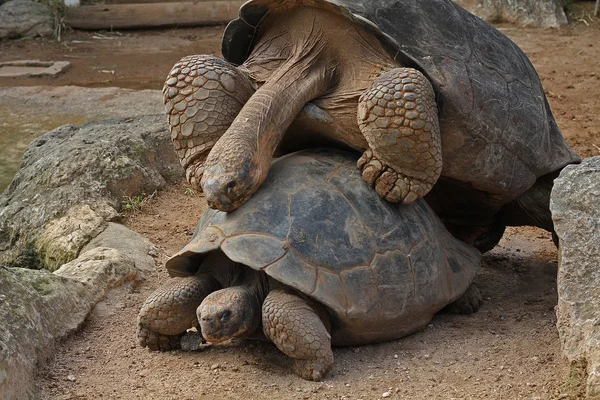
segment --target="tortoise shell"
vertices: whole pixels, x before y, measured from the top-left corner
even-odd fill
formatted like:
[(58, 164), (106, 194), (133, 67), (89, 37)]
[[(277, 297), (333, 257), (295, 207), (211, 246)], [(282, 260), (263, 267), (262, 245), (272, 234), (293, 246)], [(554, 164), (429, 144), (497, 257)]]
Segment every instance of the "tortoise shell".
[(568, 164), (581, 161), (579, 157), (566, 143), (553, 117), (538, 76), (532, 64), (522, 50), (507, 37), (487, 23), (449, 0), (416, 1), (412, 0), (375, 0), (369, 1), (347, 0), (250, 0), (241, 7), (238, 19), (231, 22), (224, 33), (222, 51), (226, 59), (235, 64), (243, 63), (252, 50), (263, 19), (270, 13), (297, 7), (314, 7), (338, 14), (364, 27), (379, 39), (392, 57), (399, 65), (418, 69), (428, 77), (436, 92), (442, 142), (443, 169), (441, 178), (488, 194), (487, 202), (494, 203), (494, 208), (507, 203), (522, 194), (534, 184), (538, 177), (557, 171)]
[(446, 229), (423, 199), (408, 205), (391, 204), (382, 199), (365, 183), (356, 167), (356, 154), (330, 149), (299, 151), (274, 161), (267, 179), (254, 196), (240, 209), (229, 213), (208, 209), (202, 217), (191, 242), (166, 263), (170, 276), (189, 276), (195, 274), (205, 255), (213, 251), (221, 251), (230, 259), (266, 273), (272, 278), (295, 289), (326, 306), (333, 318), (332, 344), (340, 345), (359, 344), (394, 339), (411, 333), (426, 325), (435, 313), (465, 292), (478, 270), (481, 255), (475, 248), (454, 238)]

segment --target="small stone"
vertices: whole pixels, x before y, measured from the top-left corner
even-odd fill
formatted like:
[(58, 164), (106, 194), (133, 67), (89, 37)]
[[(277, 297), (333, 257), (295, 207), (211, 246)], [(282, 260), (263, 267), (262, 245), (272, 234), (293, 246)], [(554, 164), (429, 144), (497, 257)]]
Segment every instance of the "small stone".
[(73, 375), (68, 375), (67, 378), (68, 381), (74, 382), (76, 381), (76, 377)]
[(387, 398), (391, 396), (391, 393), (389, 392), (384, 392), (382, 395), (383, 398)]
[(215, 370), (220, 368), (220, 366), (218, 363), (216, 364), (211, 365), (211, 370)]

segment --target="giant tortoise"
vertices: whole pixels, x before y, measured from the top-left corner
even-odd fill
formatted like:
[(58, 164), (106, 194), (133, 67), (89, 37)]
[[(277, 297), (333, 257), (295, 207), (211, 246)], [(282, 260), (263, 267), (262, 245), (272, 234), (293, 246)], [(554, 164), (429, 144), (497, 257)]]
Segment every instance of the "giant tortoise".
[(178, 349), (180, 338), (188, 329), (199, 325), (205, 339), (212, 343), (245, 338), (263, 332), (282, 352), (295, 359), (294, 372), (307, 379), (319, 380), (334, 366), (331, 345), (356, 345), (396, 339), (414, 332), (427, 324), (435, 313), (451, 303), (450, 307), (461, 305), (457, 312), (472, 311), (479, 307), (478, 291), (470, 285), (479, 267), (481, 254), (474, 247), (454, 238), (424, 201), (418, 200), (409, 205), (392, 204), (383, 200), (365, 184), (355, 166), (358, 155), (330, 149), (321, 149), (290, 154), (274, 162), (267, 180), (251, 199), (240, 209), (228, 213), (209, 209), (202, 217), (191, 242), (167, 262), (167, 270), (173, 278), (149, 297), (143, 305), (138, 318), (138, 334), (141, 344), (155, 350)]
[(176, 64), (167, 79), (163, 92), (174, 144), (191, 184), (201, 185), (211, 208), (232, 211), (249, 199), (267, 176), (272, 156), (277, 149), (287, 151), (331, 141), (365, 153), (358, 163), (364, 179), (383, 197), (392, 202), (408, 203), (429, 193), (428, 202), (458, 236), (471, 241), (494, 229), (498, 240), (505, 225), (535, 225), (551, 231), (553, 227), (548, 205), (552, 180), (565, 165), (580, 161), (561, 135), (553, 117), (538, 76), (525, 54), (506, 36), (449, 0), (416, 1), (412, 0), (250, 0), (241, 7), (238, 18), (227, 26), (221, 47), (227, 62), (211, 56), (188, 56)]

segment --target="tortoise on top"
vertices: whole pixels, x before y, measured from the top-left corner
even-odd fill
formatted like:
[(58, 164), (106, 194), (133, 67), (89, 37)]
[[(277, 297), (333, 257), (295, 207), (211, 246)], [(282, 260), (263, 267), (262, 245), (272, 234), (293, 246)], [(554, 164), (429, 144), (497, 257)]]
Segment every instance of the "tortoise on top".
[(189, 56), (174, 65), (163, 91), (174, 143), (191, 184), (201, 184), (210, 206), (227, 212), (236, 209), (252, 195), (267, 176), (272, 156), (279, 145), (285, 151), (313, 144), (317, 137), (365, 152), (358, 163), (364, 179), (387, 201), (409, 203), (433, 190), (427, 201), (450, 226), (534, 225), (553, 230), (548, 205), (552, 178), (566, 165), (580, 160), (565, 142), (553, 118), (537, 74), (524, 53), (509, 38), (449, 0), (375, 0), (371, 1), (345, 0), (252, 0), (241, 6), (240, 17), (229, 24), (222, 39), (225, 61), (209, 56)]
[(201, 218), (192, 241), (165, 264), (172, 279), (148, 298), (142, 307), (138, 319), (138, 335), (141, 344), (155, 350), (169, 350), (179, 347), (179, 339), (191, 326), (198, 326), (204, 338), (214, 344), (231, 339), (243, 339), (262, 331), (283, 352), (293, 358), (296, 373), (307, 379), (319, 380), (334, 366), (331, 345), (357, 345), (395, 339), (413, 333), (427, 324), (436, 312), (453, 302), (460, 312), (473, 312), (479, 307), (478, 290), (468, 288), (479, 267), (481, 255), (475, 248), (452, 237), (423, 199), (402, 207), (384, 201), (365, 184), (354, 165), (358, 156), (331, 149), (298, 152), (276, 160), (265, 183), (248, 203), (235, 212), (227, 213), (209, 209)]

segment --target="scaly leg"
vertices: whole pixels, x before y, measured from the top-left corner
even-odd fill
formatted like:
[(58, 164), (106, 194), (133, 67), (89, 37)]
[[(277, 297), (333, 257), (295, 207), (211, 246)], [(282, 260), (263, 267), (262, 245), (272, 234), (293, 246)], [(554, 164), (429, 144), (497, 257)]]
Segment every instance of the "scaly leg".
[(196, 310), (206, 296), (220, 288), (220, 284), (213, 278), (207, 275), (197, 275), (192, 277), (180, 278), (172, 278), (164, 285), (149, 296), (143, 305), (138, 316), (138, 337), (141, 347), (148, 347), (152, 350), (168, 351), (180, 348), (180, 339), (187, 329), (198, 326), (199, 323), (196, 316)]
[(380, 196), (391, 202), (410, 203), (428, 193), (440, 175), (442, 167), (441, 142), (435, 97), (431, 84), (423, 74), (411, 68), (397, 68), (382, 74), (371, 87), (361, 95), (358, 108), (358, 124), (370, 147), (357, 163), (365, 181), (374, 188)]
[(319, 381), (332, 369), (334, 360), (331, 345), (331, 338), (322, 320), (312, 307), (302, 298), (288, 291), (279, 289), (269, 292), (262, 306), (263, 318), (263, 330), (266, 336), (284, 353), (290, 357), (294, 358), (294, 372), (303, 378), (309, 380)]
[(175, 64), (168, 76), (163, 89), (163, 98), (169, 122), (172, 141), (175, 149), (186, 172), (186, 178), (193, 187), (200, 189), (200, 182), (205, 167), (204, 162), (212, 147), (228, 128), (254, 91), (247, 75), (225, 61), (208, 55), (194, 55), (185, 57)]
[(445, 307), (444, 311), (454, 314), (471, 314), (477, 312), (483, 303), (483, 299), (479, 289), (476, 285), (472, 283), (463, 294), (454, 302)]

